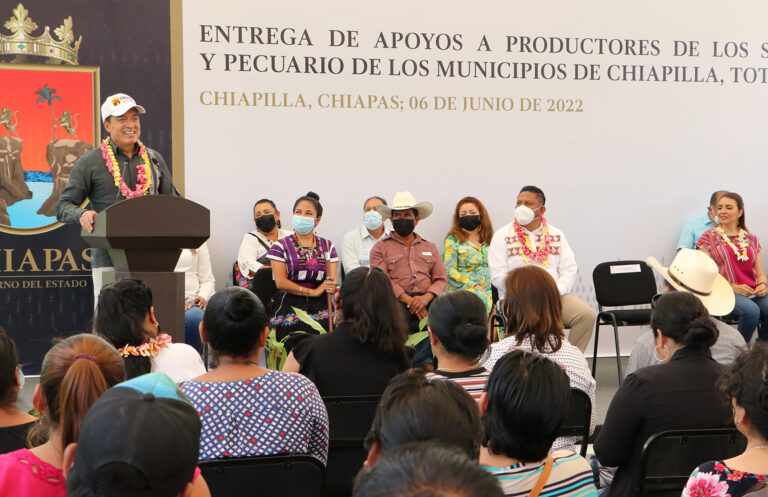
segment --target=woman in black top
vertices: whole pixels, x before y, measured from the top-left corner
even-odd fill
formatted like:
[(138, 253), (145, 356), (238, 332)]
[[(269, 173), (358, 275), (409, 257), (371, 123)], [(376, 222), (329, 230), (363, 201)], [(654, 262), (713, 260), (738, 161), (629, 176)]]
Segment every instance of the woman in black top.
[(299, 372), (314, 382), (322, 396), (363, 395), (378, 395), (382, 393), (393, 376), (409, 368), (405, 344), (407, 337), (406, 326), (388, 277), (378, 268), (359, 267), (347, 274), (340, 289), (341, 308), (343, 320), (332, 332), (315, 336), (307, 336), (297, 342), (287, 359), (283, 371)]
[(12, 339), (6, 335), (2, 327), (0, 327), (0, 453), (11, 452), (26, 447), (26, 439), (28, 431), (36, 420), (34, 417), (19, 410), (15, 407), (18, 395), (23, 383), (23, 376), (19, 364), (19, 359), (16, 347)]
[[(610, 487), (603, 495), (607, 497), (636, 495), (640, 470), (642, 447), (649, 437), (661, 431), (677, 429), (718, 428), (732, 425), (731, 408), (721, 399), (714, 385), (724, 369), (711, 356), (709, 347), (717, 340), (718, 331), (701, 301), (690, 292), (672, 292), (663, 295), (657, 302), (652, 315), (651, 326), (655, 336), (655, 354), (663, 363), (642, 368), (627, 377), (611, 401), (603, 426), (594, 444), (594, 451), (601, 465), (618, 468)], [(679, 496), (683, 488), (674, 492), (656, 493), (657, 496)]]

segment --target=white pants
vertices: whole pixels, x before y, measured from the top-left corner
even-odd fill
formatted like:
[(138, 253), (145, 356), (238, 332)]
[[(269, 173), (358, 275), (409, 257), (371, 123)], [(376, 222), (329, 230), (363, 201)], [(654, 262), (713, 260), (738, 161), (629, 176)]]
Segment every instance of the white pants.
[(92, 268), (92, 274), (94, 297), (94, 311), (96, 310), (98, 302), (98, 297), (100, 292), (103, 287), (103, 273), (106, 271), (114, 271), (115, 267), (99, 267), (95, 268)]

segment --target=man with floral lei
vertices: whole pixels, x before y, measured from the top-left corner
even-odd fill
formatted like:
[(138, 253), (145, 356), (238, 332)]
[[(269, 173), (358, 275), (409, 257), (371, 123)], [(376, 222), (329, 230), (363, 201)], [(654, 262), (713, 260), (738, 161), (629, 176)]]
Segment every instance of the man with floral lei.
[[(80, 224), (85, 231), (92, 232), (94, 228), (94, 219), (97, 213), (121, 200), (147, 195), (158, 194), (177, 195), (169, 170), (163, 158), (158, 152), (147, 147), (139, 140), (141, 132), (139, 114), (145, 114), (146, 110), (127, 94), (119, 93), (106, 98), (101, 108), (104, 126), (109, 136), (101, 142), (100, 147), (86, 152), (76, 161), (67, 185), (61, 193), (56, 209), (56, 218), (63, 223)], [(113, 269), (111, 260), (106, 250), (93, 248), (91, 254), (92, 275), (94, 283), (95, 298), (101, 289), (103, 272)], [(80, 207), (87, 197), (91, 203), (85, 208)]]
[(578, 268), (572, 251), (563, 233), (558, 229), (548, 224), (544, 216), (546, 209), (545, 204), (546, 198), (542, 190), (535, 186), (523, 186), (517, 198), (515, 219), (495, 233), (490, 244), (488, 259), (493, 285), (498, 289), (501, 301), (505, 292), (505, 279), (509, 271), (527, 265), (536, 265), (546, 270), (554, 279), (561, 294), (563, 325), (571, 330), (567, 340), (584, 352), (591, 337), (596, 315), (592, 308), (576, 296), (570, 293), (574, 284)]

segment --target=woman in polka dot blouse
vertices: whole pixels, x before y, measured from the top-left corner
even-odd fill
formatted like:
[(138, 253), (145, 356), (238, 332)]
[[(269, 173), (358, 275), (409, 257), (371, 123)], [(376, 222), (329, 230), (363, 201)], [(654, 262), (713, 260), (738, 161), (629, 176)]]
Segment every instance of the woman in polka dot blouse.
[(302, 375), (264, 369), (258, 365), (267, 337), (267, 319), (263, 305), (250, 291), (238, 287), (231, 287), (216, 293), (208, 303), (201, 328), (203, 341), (213, 350), (218, 359), (218, 366), (205, 374), (183, 384), (182, 389), (199, 412), (202, 423), (200, 460), (232, 457), (284, 454), (311, 454), (326, 463), (328, 450), (328, 423), (326, 409), (314, 384)]

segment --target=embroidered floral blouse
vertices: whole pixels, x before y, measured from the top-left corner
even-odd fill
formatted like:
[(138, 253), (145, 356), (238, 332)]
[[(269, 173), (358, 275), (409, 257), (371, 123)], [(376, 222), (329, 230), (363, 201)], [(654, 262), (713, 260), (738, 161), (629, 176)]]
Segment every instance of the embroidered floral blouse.
[(446, 239), (445, 244), (443, 258), (448, 280), (448, 290), (467, 290), (477, 295), (485, 303), (488, 313), (492, 306), (491, 279), (488, 263), (488, 249), (489, 245), (486, 241), (478, 248), (468, 241), (459, 242), (452, 234)]
[[(756, 273), (754, 267), (756, 258), (761, 250), (760, 242), (754, 234), (747, 232), (746, 239), (748, 244), (747, 251), (748, 260), (739, 262), (733, 250), (723, 239), (717, 230), (714, 228), (704, 233), (699, 239), (697, 243), (698, 248), (709, 253), (718, 266), (720, 274), (732, 283), (749, 285), (753, 288), (756, 284)], [(739, 247), (738, 236), (728, 236), (735, 246)]]
[(755, 486), (764, 482), (768, 476), (761, 474), (755, 474), (731, 469), (722, 461), (711, 461), (701, 465), (692, 472), (681, 497), (740, 497), (753, 490)]

